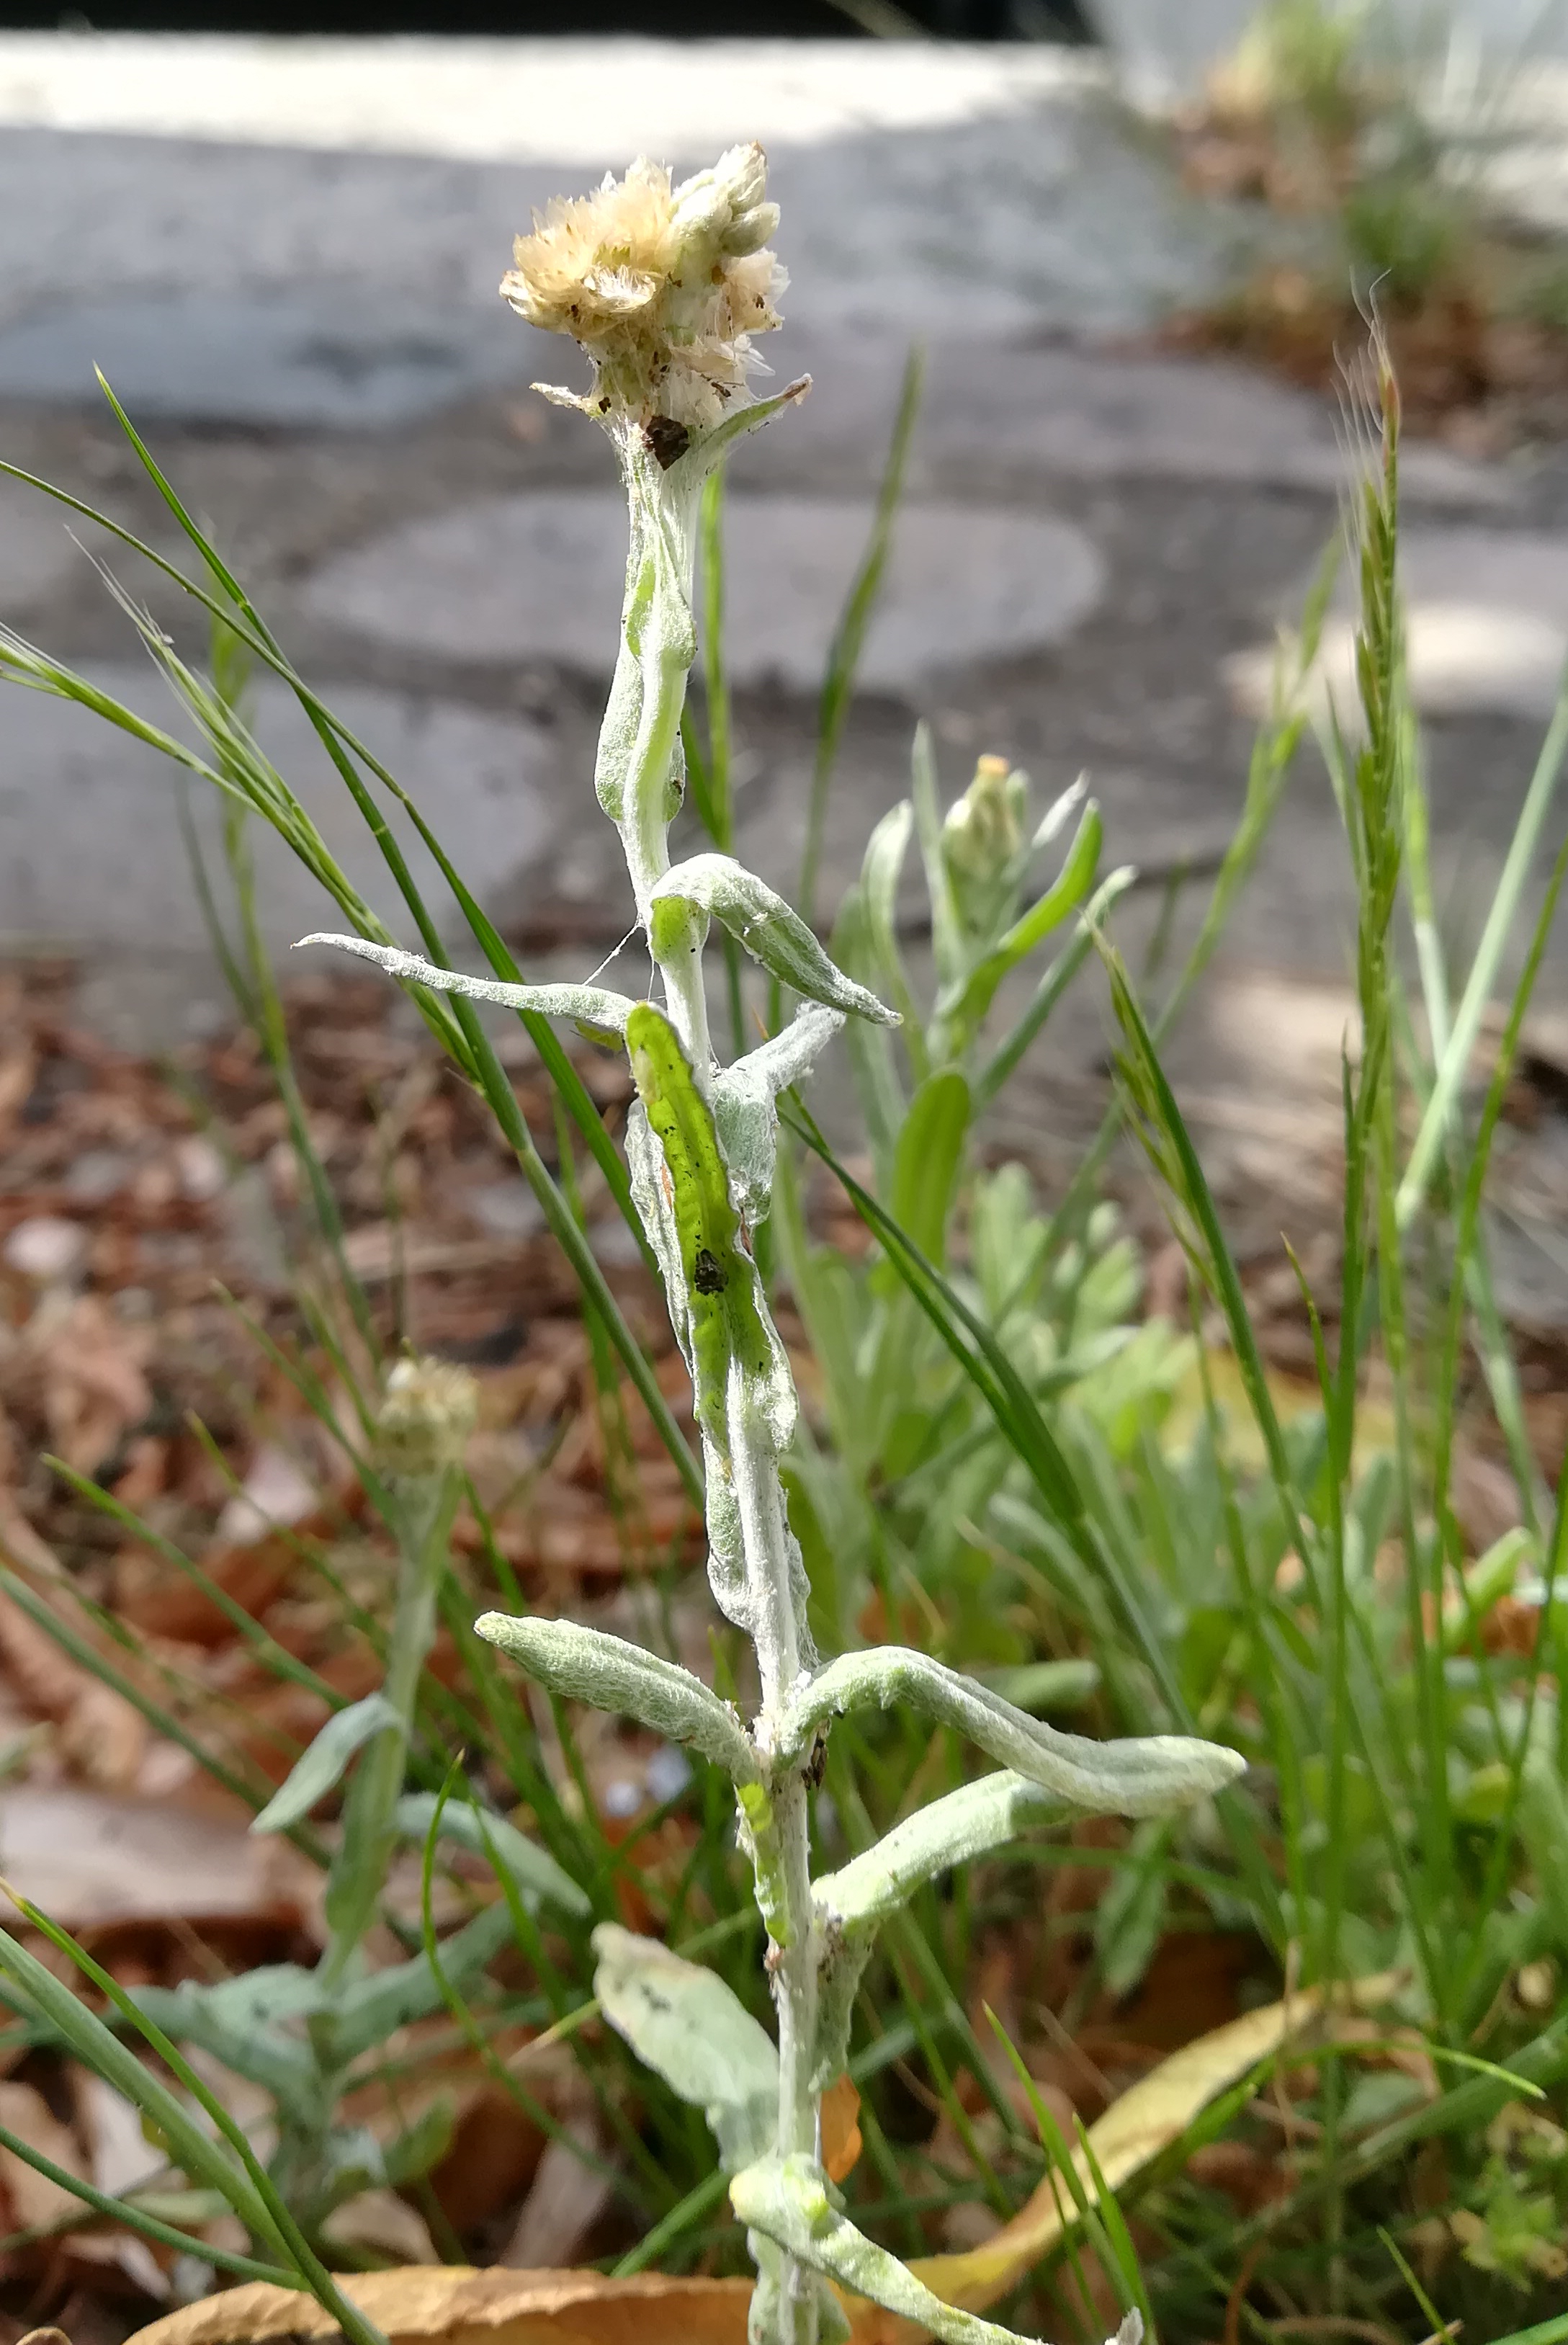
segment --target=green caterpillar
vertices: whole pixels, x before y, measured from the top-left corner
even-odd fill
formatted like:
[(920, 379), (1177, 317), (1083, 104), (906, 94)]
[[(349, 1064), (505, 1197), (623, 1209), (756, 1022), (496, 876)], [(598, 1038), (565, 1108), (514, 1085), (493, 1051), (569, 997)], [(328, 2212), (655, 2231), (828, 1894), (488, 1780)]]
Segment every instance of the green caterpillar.
[(627, 1020), (626, 1040), (638, 1093), (663, 1153), (682, 1262), (697, 1419), (727, 1464), (731, 1456), (727, 1413), (731, 1365), (739, 1365), (745, 1396), (761, 1408), (776, 1448), (785, 1445), (792, 1428), (794, 1390), (733, 1199), (711, 1106), (699, 1089), (672, 1024), (652, 1003), (634, 1006)]

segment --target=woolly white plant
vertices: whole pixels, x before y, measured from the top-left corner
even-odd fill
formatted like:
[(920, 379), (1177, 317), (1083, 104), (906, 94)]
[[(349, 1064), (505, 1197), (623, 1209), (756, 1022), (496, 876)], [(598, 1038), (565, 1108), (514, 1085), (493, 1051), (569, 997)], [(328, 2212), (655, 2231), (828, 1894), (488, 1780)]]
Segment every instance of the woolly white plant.
[[(922, 1883), (1037, 1824), (1077, 1812), (1142, 1817), (1178, 1811), (1217, 1792), (1242, 1771), (1238, 1753), (1197, 1741), (1163, 1735), (1102, 1744), (1056, 1731), (919, 1651), (888, 1647), (821, 1660), (806, 1628), (807, 1585), (778, 1469), (796, 1426), (797, 1394), (751, 1251), (750, 1232), (770, 1205), (779, 1091), (800, 1081), (846, 1017), (896, 1025), (896, 1015), (837, 968), (790, 906), (732, 857), (705, 852), (672, 867), (667, 835), (683, 797), (680, 718), (696, 643), (692, 604), (695, 525), (702, 486), (733, 442), (805, 394), (805, 379), (764, 400), (749, 393), (750, 335), (775, 326), (782, 275), (767, 242), (778, 221), (754, 145), (679, 185), (646, 160), (582, 199), (554, 203), (519, 245), (502, 294), (525, 319), (574, 338), (593, 364), (588, 392), (548, 391), (600, 422), (615, 447), (631, 516), (621, 647), (601, 736), (595, 787), (620, 838), (663, 1001), (632, 1001), (599, 987), (531, 988), (468, 978), (357, 938), (328, 938), (412, 982), (565, 1017), (624, 1038), (637, 1091), (626, 1134), (633, 1196), (661, 1269), (674, 1331), (693, 1379), (705, 1468), (710, 1580), (719, 1608), (754, 1644), (761, 1705), (749, 1724), (694, 1675), (621, 1639), (562, 1620), (485, 1614), (478, 1629), (553, 1693), (636, 1720), (729, 1772), (767, 1939), (776, 2044), (716, 1976), (611, 1924), (598, 1931), (596, 1989), (608, 2019), (678, 2093), (707, 2111), (758, 2271), (751, 2323), (754, 2345), (814, 2345), (845, 2332), (840, 2289), (865, 2297), (956, 2345), (1002, 2345), (1009, 2332), (939, 2301), (902, 2263), (855, 2228), (821, 2162), (820, 2098), (845, 2069), (853, 2003), (879, 1926)], [(897, 1705), (960, 1731), (1000, 1767), (929, 1806), (831, 1876), (811, 1878), (807, 1806), (835, 1717)], [(702, 954), (713, 919), (804, 1003), (786, 1029), (727, 1068), (716, 1063), (708, 1025)]]

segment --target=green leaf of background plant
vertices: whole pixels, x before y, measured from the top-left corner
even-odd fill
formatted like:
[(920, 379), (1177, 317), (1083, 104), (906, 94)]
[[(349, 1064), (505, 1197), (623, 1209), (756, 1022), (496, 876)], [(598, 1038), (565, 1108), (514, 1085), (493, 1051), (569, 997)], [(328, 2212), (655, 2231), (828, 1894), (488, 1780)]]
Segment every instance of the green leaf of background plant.
[(966, 1077), (956, 1069), (946, 1067), (928, 1075), (913, 1095), (895, 1150), (890, 1210), (900, 1227), (928, 1259), (939, 1265), (944, 1259), (947, 1232), (971, 1119), (971, 1095)]
[(961, 981), (945, 990), (937, 1003), (937, 1015), (961, 1034), (972, 1034), (983, 1021), (1001, 984), (1015, 968), (1086, 899), (1094, 885), (1103, 835), (1102, 821), (1095, 800), (1086, 806), (1079, 826), (1057, 880)]
[(305, 1817), (315, 1804), (338, 1784), (356, 1753), (377, 1734), (389, 1730), (403, 1733), (403, 1723), (393, 1705), (378, 1691), (333, 1714), (324, 1724), (266, 1807), (253, 1819), (249, 1829), (256, 1833), (278, 1832)]
[[(504, 1869), (524, 1899), (555, 1904), (580, 1915), (591, 1911), (591, 1902), (578, 1883), (541, 1847), (503, 1817), (463, 1800), (450, 1799), (440, 1809), (440, 1836)], [(395, 1827), (400, 1835), (423, 1845), (437, 1812), (439, 1794), (427, 1792), (402, 1794), (394, 1812)]]

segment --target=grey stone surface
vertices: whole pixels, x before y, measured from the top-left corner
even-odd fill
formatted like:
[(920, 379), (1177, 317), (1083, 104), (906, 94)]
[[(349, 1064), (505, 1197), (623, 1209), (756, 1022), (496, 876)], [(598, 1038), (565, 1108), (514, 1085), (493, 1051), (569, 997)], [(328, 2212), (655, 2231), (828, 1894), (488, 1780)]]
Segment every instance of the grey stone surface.
[[(788, 219), (794, 320), (838, 335), (1135, 328), (1213, 283), (1227, 239), (1209, 210), (1182, 200), (1162, 162), (1120, 129), (1095, 75), (1050, 48), (1002, 51), (829, 44), (151, 42), (14, 36), (0, 44), (0, 317), (32, 335), (19, 354), (51, 384), (106, 304), (135, 298), (187, 302), (169, 350), (165, 404), (179, 395), (180, 344), (212, 340), (223, 305), (287, 293), (288, 301), (387, 302), (400, 322), (411, 309), (491, 310), (512, 238), (537, 206), (645, 150), (689, 168), (733, 139), (763, 136)], [(114, 222), (114, 269), (105, 271), (103, 231)], [(284, 340), (294, 331), (286, 303), (271, 319)]]
[[(1338, 494), (1347, 477), (1348, 461), (1337, 403), (1229, 361), (1124, 349), (1109, 351), (1061, 341), (976, 340), (944, 332), (927, 345), (921, 417), (913, 450), (912, 487), (941, 481), (1002, 496), (1024, 478), (1117, 482), (1158, 481)], [(779, 334), (778, 364), (814, 376), (813, 394), (775, 428), (741, 447), (733, 463), (737, 478), (774, 480), (795, 468), (874, 478), (885, 453), (908, 343), (885, 336), (844, 340), (811, 327)], [(1401, 452), (1401, 491), (1408, 506), (1506, 511), (1521, 500), (1522, 481), (1502, 465), (1473, 462), (1433, 444), (1408, 441)]]
[[(12, 949), (29, 943), (64, 943), (103, 958), (199, 951), (202, 932), (177, 824), (177, 767), (82, 709), (16, 686), (0, 689), (0, 941)], [(553, 836), (550, 740), (536, 727), (455, 706), (355, 686), (324, 695), (411, 793), (461, 870), (487, 872), (494, 882), (541, 856)], [(290, 695), (268, 681), (256, 694), (255, 731), (352, 881), (402, 935), (410, 922), (362, 821)], [(329, 898), (258, 822), (254, 825), (259, 910), (270, 944), (283, 949), (308, 929), (342, 926)], [(157, 722), (170, 726), (170, 711), (147, 665), (102, 665), (94, 680)], [(439, 919), (452, 910), (443, 885), (403, 818), (389, 808), (391, 823)], [(216, 793), (193, 779), (191, 803), (210, 851), (216, 847)]]
[[(957, 504), (1027, 567), (991, 578), (939, 528), (907, 579), (916, 617), (871, 645), (873, 683), (852, 710), (827, 817), (824, 909), (856, 868), (871, 823), (906, 789), (913, 717), (930, 720), (950, 793), (992, 748), (1026, 764), (1043, 803), (1087, 767), (1106, 814), (1108, 862), (1181, 863), (1221, 847), (1239, 812), (1251, 729), (1227, 699), (1220, 663), (1264, 632), (1333, 528), (1343, 467), (1333, 407), (1231, 367), (1155, 355), (1135, 340), (1163, 308), (1212, 284), (1229, 235), (1176, 199), (1155, 154), (1130, 147), (1095, 76), (1048, 54), (843, 44), (814, 50), (666, 45), (191, 42), (0, 37), (0, 363), (32, 354), (34, 396), (0, 391), (0, 453), (69, 483), (176, 553), (172, 524), (96, 401), (86, 364), (110, 328), (136, 338), (109, 361), (192, 507), (212, 523), (306, 673), (328, 680), (415, 791), (492, 912), (553, 975), (582, 978), (626, 925), (624, 878), (588, 781), (620, 583), (622, 527), (609, 451), (592, 429), (521, 393), (530, 375), (570, 375), (574, 358), (507, 318), (494, 287), (530, 208), (649, 147), (683, 167), (759, 131), (770, 146), (793, 285), (768, 355), (781, 379), (809, 369), (814, 398), (739, 454), (730, 585), (743, 686), (736, 714), (739, 850), (778, 885), (794, 886), (812, 760), (816, 667), (874, 494), (909, 341), (928, 348), (926, 401), (909, 469), (910, 520)], [(218, 993), (180, 865), (167, 772), (80, 714), (16, 695), (0, 702), (0, 919), (13, 945), (25, 933), (98, 945), (85, 1014), (126, 1038), (167, 1037)], [(1309, 753), (1233, 929), (1232, 949), (1267, 971), (1340, 971), (1353, 909), (1331, 797)], [(1431, 726), (1435, 862), (1466, 934), (1503, 848), (1539, 737), (1536, 718), (1455, 710)], [(1410, 441), (1403, 480), (1413, 518), (1485, 521), (1500, 564), (1568, 517), (1568, 467), (1472, 465)], [(0, 605), (83, 666), (125, 657), (126, 629), (85, 563), (59, 570), (54, 535), (0, 557)], [(289, 709), (262, 695), (262, 729), (400, 935), (409, 928), (336, 781)], [(1052, 1112), (1104, 1050), (1092, 987), (1043, 1051)], [(263, 899), (277, 944), (323, 919), (321, 902), (279, 856), (266, 857)], [(749, 495), (827, 514), (790, 552), (737, 537)], [(562, 546), (529, 576), (504, 514), (544, 493), (559, 501)], [(399, 581), (392, 555), (446, 548), (444, 574)], [(160, 688), (142, 667), (112, 669), (127, 694), (161, 714)], [(1155, 919), (1155, 888), (1123, 908), (1133, 956)], [(154, 610), (201, 657), (175, 594), (154, 583)], [(380, 618), (356, 632), (339, 589), (351, 574)], [(1267, 986), (1247, 995), (1246, 1019), (1270, 1036)], [(79, 359), (84, 403), (61, 396)]]
[(68, 532), (66, 513), (23, 485), (0, 475), (0, 614), (10, 619), (26, 614), (37, 605), (47, 602), (85, 566), (83, 554)]
[[(311, 583), (303, 599), (311, 615), (392, 647), (461, 662), (547, 661), (599, 675), (613, 659), (625, 576), (625, 503), (619, 492), (541, 492), (475, 504), (404, 526), (329, 563)], [(867, 688), (909, 696), (931, 675), (1060, 643), (1091, 611), (1104, 584), (1104, 563), (1083, 531), (1048, 516), (954, 504), (908, 504), (898, 518), (883, 591), (865, 641), (860, 674)], [(726, 655), (733, 681), (809, 692), (820, 683), (837, 615), (855, 577), (875, 521), (872, 506), (860, 501), (733, 494), (726, 509)]]
[(100, 369), (124, 404), (137, 417), (276, 426), (379, 426), (406, 422), (487, 389), (524, 385), (528, 341), (501, 304), (413, 302), (359, 287), (305, 287), (297, 292), (268, 289), (238, 295), (183, 291), (129, 296), (46, 310), (0, 329), (0, 399), (59, 404), (98, 398), (95, 370)]
[[(1408, 526), (1401, 538), (1401, 572), (1405, 600), (1408, 676), (1415, 706), (1429, 716), (1496, 715), (1544, 723), (1553, 711), (1568, 655), (1568, 537), (1522, 532), (1418, 525)], [(1338, 606), (1325, 628), (1314, 685), (1348, 716), (1356, 706), (1353, 619), (1348, 582), (1341, 582)], [(1240, 706), (1256, 715), (1266, 706), (1274, 660), (1273, 647), (1259, 646), (1227, 662), (1227, 677)]]
[(681, 158), (755, 137), (771, 149), (819, 145), (872, 128), (904, 130), (1016, 114), (1067, 88), (1100, 86), (1104, 76), (1095, 58), (1040, 45), (870, 45), (771, 39), (320, 37), (56, 33), (0, 31), (0, 121), (26, 127), (492, 160), (547, 159), (601, 169), (642, 150)]

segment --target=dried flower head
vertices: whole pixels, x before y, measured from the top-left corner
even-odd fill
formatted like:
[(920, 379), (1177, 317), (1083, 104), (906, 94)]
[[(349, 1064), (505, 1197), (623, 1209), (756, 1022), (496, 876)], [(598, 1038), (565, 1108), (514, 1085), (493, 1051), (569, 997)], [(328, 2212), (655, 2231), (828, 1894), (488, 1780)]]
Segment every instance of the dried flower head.
[(765, 200), (766, 161), (755, 144), (728, 150), (713, 168), (673, 186), (669, 169), (640, 157), (620, 181), (610, 176), (586, 198), (555, 198), (515, 246), (515, 267), (501, 282), (501, 294), (528, 322), (573, 338), (593, 362), (596, 379), (590, 397), (571, 402), (606, 418), (627, 418), (645, 427), (662, 418), (694, 432), (709, 427), (746, 385), (748, 371), (759, 368), (749, 339), (781, 323), (775, 304), (786, 277), (766, 242), (778, 223), (778, 206)]
[(377, 1462), (384, 1472), (399, 1477), (425, 1478), (460, 1466), (477, 1416), (478, 1388), (473, 1376), (463, 1367), (430, 1357), (400, 1360), (390, 1370), (377, 1427)]

